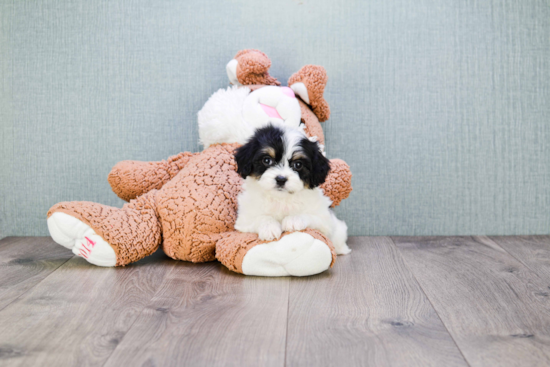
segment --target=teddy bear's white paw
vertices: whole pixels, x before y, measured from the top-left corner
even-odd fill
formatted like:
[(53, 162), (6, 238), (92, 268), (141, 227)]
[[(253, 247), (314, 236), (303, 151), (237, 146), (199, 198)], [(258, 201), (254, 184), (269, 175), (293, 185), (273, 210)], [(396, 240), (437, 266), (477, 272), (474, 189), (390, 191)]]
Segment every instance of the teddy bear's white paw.
[(277, 239), (281, 236), (282, 232), (281, 224), (279, 222), (272, 220), (274, 221), (268, 221), (264, 223), (259, 227), (258, 234), (258, 239), (266, 241)]
[(258, 245), (249, 250), (243, 259), (242, 266), (243, 273), (247, 275), (264, 276), (307, 276), (320, 273), (328, 269), (332, 261), (332, 255), (328, 246), (323, 242), (306, 233), (300, 232), (296, 232), (285, 236), (280, 240), (268, 243)]
[(76, 255), (84, 258), (89, 262), (95, 265), (108, 267), (116, 265), (116, 255), (112, 247), (89, 226), (76, 218), (61, 212), (55, 212), (48, 218), (47, 223), (50, 234), (53, 240), (57, 243), (71, 250)]
[(290, 232), (299, 231), (303, 230), (307, 228), (309, 224), (309, 222), (306, 217), (302, 216), (288, 216), (283, 219), (282, 224), (282, 230), (286, 232)]

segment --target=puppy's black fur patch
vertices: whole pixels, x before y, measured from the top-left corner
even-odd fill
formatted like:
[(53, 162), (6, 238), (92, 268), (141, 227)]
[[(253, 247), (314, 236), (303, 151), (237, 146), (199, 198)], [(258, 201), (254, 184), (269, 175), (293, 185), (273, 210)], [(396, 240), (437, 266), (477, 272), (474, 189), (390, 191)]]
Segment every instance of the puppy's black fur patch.
[(237, 172), (241, 177), (245, 178), (250, 175), (254, 177), (259, 177), (270, 167), (262, 164), (262, 160), (267, 154), (265, 151), (266, 148), (272, 148), (275, 152), (275, 157), (271, 157), (277, 162), (280, 162), (284, 154), (284, 140), (283, 142), (284, 131), (277, 127), (270, 125), (257, 130), (252, 138), (245, 144), (237, 149), (235, 154), (235, 158), (237, 165)]
[[(321, 152), (317, 142), (313, 142), (306, 138), (305, 138), (300, 141), (299, 146), (301, 147), (303, 155), (308, 158), (304, 164), (304, 168), (299, 173), (301, 179), (307, 188), (313, 188), (318, 186), (325, 182), (327, 176), (330, 170), (330, 165), (329, 161)], [(307, 162), (308, 159), (311, 162)]]
[[(274, 165), (268, 166), (261, 161), (266, 157), (270, 157), (274, 160), (274, 164), (280, 164), (285, 154), (284, 131), (279, 127), (268, 125), (268, 126), (257, 130), (252, 138), (245, 144), (237, 149), (235, 153), (235, 158), (237, 165), (237, 172), (244, 178), (250, 176), (258, 178), (268, 169)], [(302, 169), (296, 170), (305, 187), (312, 189), (324, 183), (330, 169), (329, 161), (321, 152), (317, 142), (313, 142), (306, 138), (300, 140), (297, 146), (296, 158), (293, 157), (289, 163), (298, 161), (302, 163)]]

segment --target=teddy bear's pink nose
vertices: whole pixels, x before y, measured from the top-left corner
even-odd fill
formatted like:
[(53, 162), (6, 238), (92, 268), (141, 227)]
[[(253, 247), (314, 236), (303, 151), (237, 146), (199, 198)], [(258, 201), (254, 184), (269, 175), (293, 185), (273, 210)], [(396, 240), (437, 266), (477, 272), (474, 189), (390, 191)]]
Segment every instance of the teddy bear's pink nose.
[(282, 92), (286, 95), (292, 98), (296, 98), (295, 95), (294, 91), (291, 88), (287, 87), (281, 87)]

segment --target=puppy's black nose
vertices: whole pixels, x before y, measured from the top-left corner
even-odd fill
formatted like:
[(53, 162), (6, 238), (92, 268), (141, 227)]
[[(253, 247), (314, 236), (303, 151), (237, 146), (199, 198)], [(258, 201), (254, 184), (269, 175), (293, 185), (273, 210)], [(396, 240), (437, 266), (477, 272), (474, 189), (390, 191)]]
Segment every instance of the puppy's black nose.
[(288, 179), (285, 177), (280, 175), (275, 178), (277, 185), (281, 187), (285, 185), (285, 184)]

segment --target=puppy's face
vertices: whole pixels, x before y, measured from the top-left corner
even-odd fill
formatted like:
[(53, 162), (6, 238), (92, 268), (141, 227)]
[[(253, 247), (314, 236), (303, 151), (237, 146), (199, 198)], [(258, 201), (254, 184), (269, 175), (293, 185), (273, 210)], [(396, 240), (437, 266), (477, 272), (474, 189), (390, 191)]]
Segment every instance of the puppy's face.
[(277, 195), (292, 194), (304, 189), (312, 189), (323, 183), (330, 169), (329, 162), (322, 154), (317, 143), (311, 141), (299, 130), (281, 125), (270, 125), (257, 130), (253, 137), (244, 145), (237, 149), (235, 156), (238, 168), (237, 172), (244, 178), (251, 177), (257, 181), (263, 189), (271, 191)]

